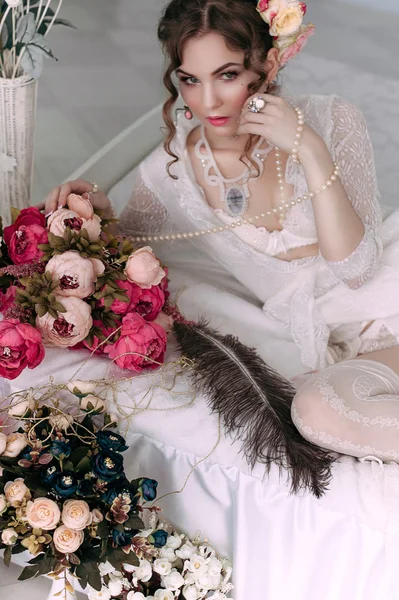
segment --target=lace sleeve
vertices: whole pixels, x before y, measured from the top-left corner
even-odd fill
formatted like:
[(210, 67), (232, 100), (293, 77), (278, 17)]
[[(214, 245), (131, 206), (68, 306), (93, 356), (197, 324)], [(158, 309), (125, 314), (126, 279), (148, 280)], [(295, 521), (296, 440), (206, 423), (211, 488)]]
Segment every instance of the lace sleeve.
[(133, 188), (130, 200), (121, 213), (119, 217), (119, 226), (123, 234), (132, 236), (149, 235), (159, 234), (168, 220), (168, 214), (165, 205), (152, 188), (150, 181), (147, 180), (142, 164), (140, 164), (135, 170), (133, 174)]
[(336, 277), (352, 288), (358, 288), (372, 275), (382, 251), (382, 244), (380, 239), (381, 211), (378, 193), (373, 151), (366, 124), (363, 116), (359, 109), (340, 98), (335, 98), (332, 107), (333, 128), (332, 135), (332, 154), (340, 169), (340, 178), (350, 200), (356, 212), (361, 218), (365, 228), (365, 234), (359, 245), (350, 256), (341, 261), (336, 262), (326, 261)]

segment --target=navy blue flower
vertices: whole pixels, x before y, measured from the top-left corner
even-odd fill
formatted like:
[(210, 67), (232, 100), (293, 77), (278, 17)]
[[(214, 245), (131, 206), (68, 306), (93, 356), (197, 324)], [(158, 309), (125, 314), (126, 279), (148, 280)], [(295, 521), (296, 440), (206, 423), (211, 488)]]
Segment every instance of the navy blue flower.
[(111, 431), (106, 430), (97, 432), (97, 441), (100, 447), (104, 450), (111, 450), (115, 452), (123, 452), (129, 448), (126, 445), (125, 439), (120, 435)]
[(103, 497), (104, 502), (108, 505), (111, 506), (114, 500), (121, 494), (128, 495), (131, 501), (130, 508), (135, 508), (137, 503), (138, 497), (135, 497), (130, 487), (128, 480), (124, 477), (109, 485)]
[(91, 462), (92, 470), (95, 476), (105, 481), (112, 481), (119, 478), (124, 474), (123, 459), (122, 455), (111, 451), (100, 451), (99, 453), (92, 457)]
[(84, 497), (89, 496), (94, 494), (93, 486), (93, 482), (89, 479), (83, 479), (83, 480), (79, 482), (78, 488), (77, 490), (77, 494)]
[(120, 546), (124, 547), (130, 545), (132, 540), (134, 536), (137, 532), (137, 530), (134, 530), (126, 529), (123, 531), (118, 531), (117, 529), (113, 529), (112, 534), (114, 543), (118, 546)]
[(140, 487), (143, 499), (147, 501), (151, 501), (155, 499), (157, 495), (157, 490), (158, 482), (155, 480), (147, 478), (143, 478), (140, 483)]
[(76, 478), (73, 472), (65, 471), (58, 474), (57, 478), (53, 481), (53, 488), (56, 493), (60, 496), (64, 498), (68, 497), (72, 495), (76, 492), (78, 487), (78, 483)]
[(41, 480), (44, 484), (51, 485), (60, 473), (60, 471), (54, 466), (48, 466), (45, 470), (41, 470), (40, 472), (40, 476)]
[(55, 440), (50, 446), (49, 453), (50, 453), (59, 460), (63, 460), (69, 457), (71, 453), (71, 448), (69, 444), (65, 442)]
[(151, 537), (154, 541), (152, 542), (155, 547), (158, 548), (165, 546), (168, 536), (167, 532), (163, 530), (157, 530), (151, 534), (150, 539)]

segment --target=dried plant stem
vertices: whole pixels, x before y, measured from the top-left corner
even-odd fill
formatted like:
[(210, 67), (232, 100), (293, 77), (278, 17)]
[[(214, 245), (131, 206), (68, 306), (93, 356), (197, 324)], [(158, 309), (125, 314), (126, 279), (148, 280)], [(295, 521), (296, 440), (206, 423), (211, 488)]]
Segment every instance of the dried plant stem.
[(39, 30), (39, 29), (43, 23), (45, 17), (51, 4), (52, 0), (47, 0), (46, 6), (45, 7), (40, 18), (40, 19), (37, 24), (37, 30)]
[(38, 7), (38, 9), (36, 19), (36, 24), (38, 24), (41, 14), (42, 7), (43, 3), (43, 0), (40, 0)]

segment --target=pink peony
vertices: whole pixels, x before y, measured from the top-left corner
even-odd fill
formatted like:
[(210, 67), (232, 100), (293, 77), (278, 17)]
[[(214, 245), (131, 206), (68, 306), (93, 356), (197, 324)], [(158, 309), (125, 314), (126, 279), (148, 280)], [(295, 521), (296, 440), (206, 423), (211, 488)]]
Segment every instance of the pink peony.
[(103, 262), (99, 259), (95, 258), (89, 258), (89, 259), (92, 263), (94, 271), (96, 277), (100, 277), (104, 272), (105, 270), (105, 266)]
[(0, 321), (0, 376), (9, 379), (16, 379), (26, 367), (33, 369), (41, 363), (44, 357), (45, 353), (40, 333), (35, 328), (28, 324), (21, 323), (15, 319)]
[(46, 229), (40, 225), (33, 224), (31, 225), (20, 225), (12, 234), (7, 245), (10, 258), (16, 264), (23, 264), (37, 262), (43, 256), (43, 252), (38, 247), (39, 244), (46, 244), (48, 241), (48, 237)]
[(16, 295), (17, 287), (13, 285), (10, 285), (5, 293), (0, 293), (0, 310), (1, 312), (5, 312), (7, 310), (14, 304)]
[(129, 281), (138, 285), (142, 288), (147, 289), (160, 284), (165, 275), (165, 271), (161, 268), (160, 263), (150, 247), (144, 247), (131, 254), (126, 263), (125, 273)]
[(78, 216), (86, 220), (92, 218), (94, 214), (94, 210), (92, 205), (88, 197), (75, 194), (70, 194), (67, 199), (67, 204), (68, 208), (78, 214)]
[(161, 311), (165, 303), (165, 296), (160, 285), (158, 286), (154, 286), (149, 289), (145, 289), (137, 288), (141, 291), (137, 302), (134, 309), (147, 321), (151, 321), (155, 320)]
[(35, 499), (33, 502), (28, 502), (26, 513), (27, 520), (30, 526), (35, 529), (41, 529), (47, 531), (55, 529), (60, 520), (61, 516), (60, 510), (55, 501), (45, 497)]
[(50, 232), (59, 237), (64, 237), (66, 227), (77, 233), (84, 229), (87, 231), (90, 241), (94, 241), (98, 240), (101, 232), (101, 219), (96, 215), (89, 219), (81, 218), (78, 213), (68, 209), (62, 208), (53, 213), (48, 220), (48, 228)]
[(18, 230), (20, 226), (24, 226), (29, 227), (32, 225), (37, 225), (46, 228), (46, 220), (44, 216), (38, 209), (34, 207), (22, 209), (16, 220), (13, 224), (5, 228), (3, 233), (5, 242), (7, 247), (14, 233)]
[(73, 296), (81, 299), (86, 298), (95, 292), (95, 288), (94, 283), (97, 278), (95, 274), (93, 264), (91, 260), (82, 257), (78, 252), (72, 251), (67, 251), (62, 254), (53, 256), (47, 264), (45, 270), (51, 274), (54, 280), (59, 279), (59, 285), (55, 292), (60, 296)]
[(79, 531), (69, 528), (64, 525), (62, 525), (55, 530), (53, 536), (53, 542), (56, 549), (60, 552), (64, 554), (70, 554), (76, 552), (82, 544), (84, 540), (84, 535), (83, 531)]
[[(122, 319), (122, 328), (120, 334), (120, 338), (113, 344), (106, 347), (104, 351), (121, 368), (139, 372), (146, 368), (156, 368), (158, 364), (163, 362), (166, 349), (166, 334), (164, 329), (155, 323), (146, 321), (138, 313), (129, 313)], [(146, 360), (147, 357), (156, 362)]]
[(36, 325), (43, 337), (45, 343), (49, 345), (61, 347), (69, 347), (77, 344), (86, 338), (92, 326), (91, 310), (89, 305), (81, 299), (73, 297), (66, 297), (56, 296), (56, 300), (62, 304), (67, 311), (64, 313), (59, 313), (58, 319), (54, 319), (48, 312), (42, 317), (37, 316)]

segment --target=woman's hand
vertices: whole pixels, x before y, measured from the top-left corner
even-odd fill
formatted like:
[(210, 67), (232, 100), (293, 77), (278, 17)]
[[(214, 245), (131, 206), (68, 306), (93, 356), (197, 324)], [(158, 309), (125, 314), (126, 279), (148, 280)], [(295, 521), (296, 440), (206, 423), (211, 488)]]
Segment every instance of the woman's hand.
[(38, 205), (39, 210), (44, 210), (46, 216), (58, 209), (63, 207), (66, 205), (68, 196), (73, 193), (80, 195), (89, 194), (89, 198), (94, 208), (100, 210), (104, 211), (104, 218), (110, 218), (112, 210), (111, 204), (107, 196), (100, 190), (95, 193), (90, 193), (93, 189), (93, 183), (80, 179), (73, 181), (67, 182), (52, 190), (45, 200), (45, 202)]
[[(250, 134), (261, 136), (274, 146), (291, 155), (296, 138), (298, 123), (298, 115), (294, 108), (287, 102), (283, 99), (269, 94), (258, 94), (249, 97), (242, 110), (239, 126), (237, 130), (237, 135)], [(307, 145), (315, 143), (318, 136), (310, 127), (304, 124), (301, 142), (299, 149), (299, 158), (301, 151), (301, 147), (303, 148)], [(248, 105), (251, 99), (261, 98), (265, 101), (266, 105), (259, 113), (253, 113), (248, 109)]]

